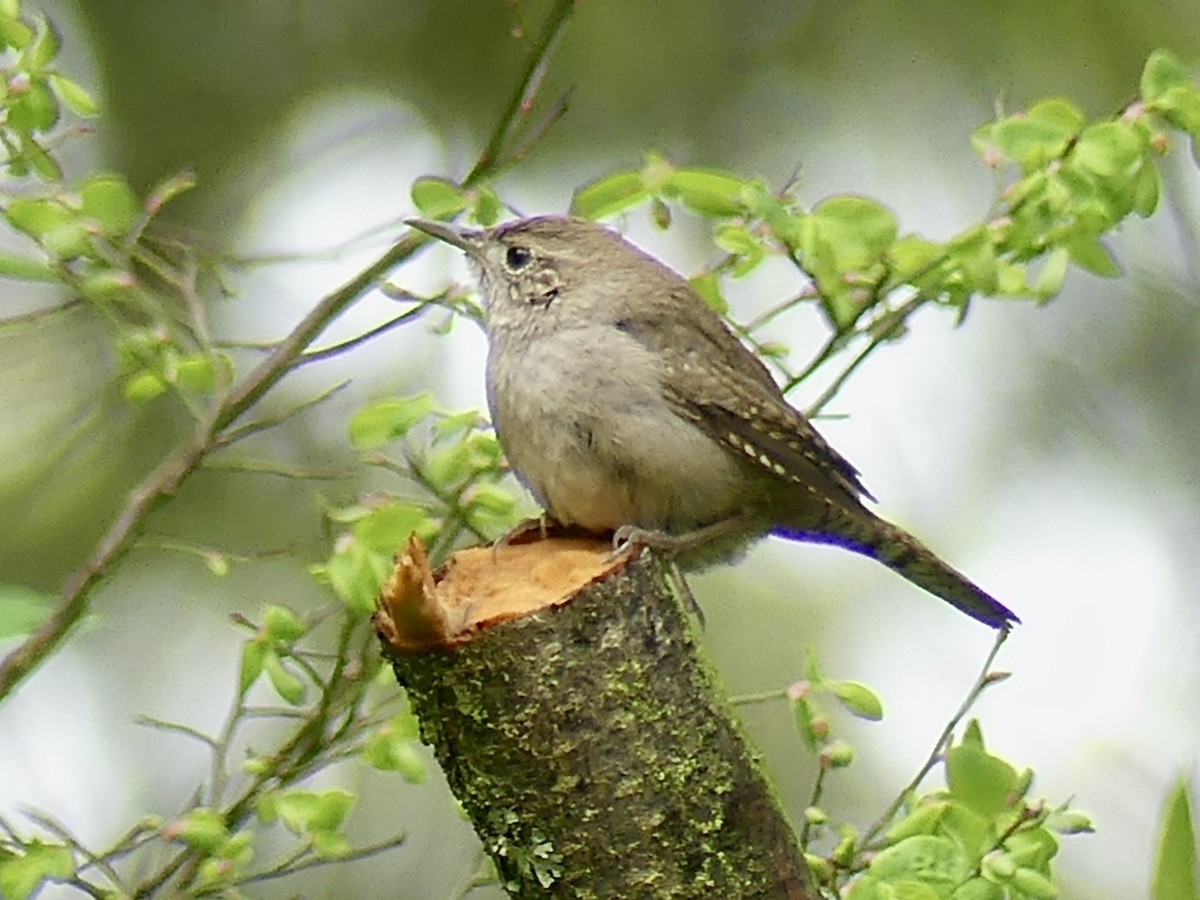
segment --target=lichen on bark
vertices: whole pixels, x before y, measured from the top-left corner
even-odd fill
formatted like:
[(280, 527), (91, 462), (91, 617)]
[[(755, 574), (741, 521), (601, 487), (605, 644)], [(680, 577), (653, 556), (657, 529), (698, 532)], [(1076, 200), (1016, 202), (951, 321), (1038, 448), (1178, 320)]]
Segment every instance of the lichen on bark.
[(480, 629), (451, 649), (406, 650), (384, 641), (386, 650), (453, 791), (473, 823), (509, 892), (518, 897), (624, 898), (742, 897), (801, 898), (813, 896), (796, 839), (697, 645), (693, 627), (659, 560), (644, 555), (587, 584), (566, 602)]

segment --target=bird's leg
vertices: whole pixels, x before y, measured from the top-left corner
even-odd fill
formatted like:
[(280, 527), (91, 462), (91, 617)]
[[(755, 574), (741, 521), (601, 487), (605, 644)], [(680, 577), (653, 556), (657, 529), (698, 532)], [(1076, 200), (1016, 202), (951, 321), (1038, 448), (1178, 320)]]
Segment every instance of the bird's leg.
[(660, 530), (646, 529), (633, 525), (625, 525), (616, 529), (613, 536), (613, 557), (624, 555), (640, 547), (651, 548), (672, 556), (689, 551), (745, 531), (751, 526), (751, 518), (746, 516), (733, 516), (682, 534), (673, 534)]

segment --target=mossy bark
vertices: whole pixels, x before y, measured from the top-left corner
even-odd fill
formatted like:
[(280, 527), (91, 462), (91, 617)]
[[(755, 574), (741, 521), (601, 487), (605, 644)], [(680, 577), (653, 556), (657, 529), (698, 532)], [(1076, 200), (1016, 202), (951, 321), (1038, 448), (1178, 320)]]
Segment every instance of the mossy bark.
[(591, 583), (566, 602), (486, 628), (451, 649), (404, 651), (385, 639), (387, 653), (455, 794), (463, 805), (512, 895), (520, 897), (622, 898), (806, 898), (815, 896), (793, 833), (697, 647), (690, 620), (668, 584), (661, 564), (645, 556)]

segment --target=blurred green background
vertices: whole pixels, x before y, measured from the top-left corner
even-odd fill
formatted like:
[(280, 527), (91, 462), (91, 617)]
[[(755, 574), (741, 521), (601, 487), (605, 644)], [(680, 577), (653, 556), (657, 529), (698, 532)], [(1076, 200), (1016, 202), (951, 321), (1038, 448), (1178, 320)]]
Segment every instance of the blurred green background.
[[(881, 351), (837, 401), (825, 435), (862, 470), (884, 513), (911, 527), (1023, 616), (1000, 662), (1017, 674), (980, 707), (990, 747), (1042, 774), (1034, 792), (1093, 812), (1100, 833), (1069, 840), (1058, 860), (1069, 898), (1127, 898), (1145, 894), (1161, 797), (1180, 770), (1196, 776), (1200, 734), (1200, 571), (1200, 352), (1200, 185), (1194, 148), (1180, 142), (1164, 162), (1167, 198), (1155, 219), (1128, 227), (1113, 247), (1128, 274), (1110, 282), (1073, 272), (1063, 297), (1045, 309), (1024, 302), (980, 301), (960, 331), (948, 315), (925, 312), (904, 344)], [(985, 215), (997, 185), (970, 147), (969, 133), (996, 113), (1058, 94), (1095, 115), (1113, 114), (1132, 98), (1148, 51), (1165, 45), (1194, 67), (1200, 62), (1200, 17), (1193, 0), (1122, 2), (754, 2), (580, 2), (542, 89), (547, 100), (572, 87), (569, 113), (496, 188), (522, 213), (564, 212), (574, 187), (659, 151), (680, 164), (719, 166), (781, 184), (797, 171), (806, 201), (849, 191), (890, 204), (906, 229), (942, 239)], [(140, 189), (185, 167), (197, 171), (200, 187), (173, 208), (172, 219), (234, 253), (306, 253), (373, 233), (366, 247), (291, 265), (246, 271), (212, 313), (223, 336), (262, 339), (282, 335), (318, 298), (401, 234), (411, 180), (423, 173), (462, 177), (497, 118), (545, 4), (492, 1), (125, 0), (43, 6), (65, 33), (65, 68), (104, 99), (96, 138), (70, 147), (70, 169), (124, 171)], [(243, 565), (217, 580), (192, 558), (146, 549), (133, 554), (97, 598), (93, 619), (0, 710), (0, 814), (36, 805), (100, 843), (143, 812), (171, 813), (206, 771), (200, 749), (132, 724), (142, 713), (215, 728), (234, 687), (239, 636), (226, 615), (272, 601), (305, 607), (325, 599), (304, 568), (324, 555), (317, 498), (346, 503), (366, 485), (355, 476), (318, 484), (211, 471), (199, 474), (153, 524), (152, 532), (250, 551), (289, 547), (291, 558)], [(874, 565), (835, 550), (768, 543), (738, 566), (700, 581), (710, 650), (735, 693), (781, 686), (801, 676), (805, 650), (815, 647), (830, 675), (865, 680), (883, 692), (889, 714), (880, 726), (837, 722), (861, 748), (857, 765), (831, 787), (829, 807), (867, 823), (919, 764), (985, 656), (991, 636)], [(103, 331), (83, 312), (0, 333), (0, 580), (56, 590), (92, 547), (134, 482), (182, 433), (184, 420), (164, 403), (132, 411), (121, 401)], [(297, 376), (277, 391), (279, 408), (348, 376), (353, 386), (317, 413), (258, 443), (259, 452), (317, 468), (354, 468), (345, 421), (369, 397), (431, 389), (446, 406), (482, 406), (482, 338), (462, 325), (446, 340), (417, 327)], [(376, 773), (348, 785), (364, 794), (353, 828), (364, 838), (398, 824), (411, 829), (411, 845), (380, 858), (263, 890), (261, 896), (444, 897), (472, 870), (475, 844), (441, 786), (409, 787)], [(795, 815), (803, 808), (812, 772), (782, 707), (753, 707), (746, 718)], [(703, 232), (684, 215), (664, 234), (639, 210), (618, 224), (637, 241), (685, 272), (716, 257)], [(467, 277), (461, 261), (439, 249), (393, 278), (419, 290)], [(783, 267), (735, 290), (746, 302), (796, 289)], [(348, 335), (390, 312), (384, 299), (363, 304), (339, 326)], [(814, 322), (781, 333), (802, 359), (818, 338)], [(47, 298), (6, 285), (14, 312)]]

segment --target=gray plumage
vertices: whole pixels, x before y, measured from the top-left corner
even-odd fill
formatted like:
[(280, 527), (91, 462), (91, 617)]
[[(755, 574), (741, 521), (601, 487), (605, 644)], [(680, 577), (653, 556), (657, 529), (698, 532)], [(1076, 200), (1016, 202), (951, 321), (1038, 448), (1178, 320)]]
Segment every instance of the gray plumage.
[(489, 230), (471, 231), (417, 219), (409, 223), (464, 250), (476, 267), (484, 294), (489, 347), (487, 370), (488, 405), (502, 445), (517, 475), (555, 519), (599, 532), (616, 531), (677, 552), (685, 565), (730, 555), (754, 539), (772, 532), (796, 539), (838, 544), (875, 558), (923, 588), (991, 627), (1007, 629), (1017, 616), (901, 529), (879, 518), (862, 504), (867, 494), (855, 469), (789, 404), (763, 364), (739, 340), (682, 276), (603, 226), (585, 220), (548, 216), (511, 222)]

